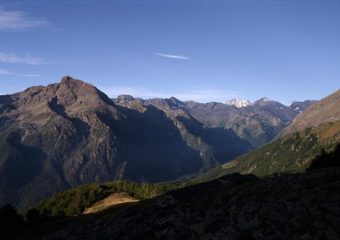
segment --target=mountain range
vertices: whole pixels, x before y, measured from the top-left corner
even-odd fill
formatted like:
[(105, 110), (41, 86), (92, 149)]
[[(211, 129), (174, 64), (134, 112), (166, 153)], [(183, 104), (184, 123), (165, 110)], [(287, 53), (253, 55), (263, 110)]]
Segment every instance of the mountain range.
[(148, 106), (153, 106), (165, 112), (168, 117), (177, 117), (182, 114), (189, 115), (196, 120), (206, 128), (213, 129), (230, 129), (240, 138), (246, 141), (251, 150), (268, 142), (292, 122), (295, 117), (316, 101), (308, 100), (301, 102), (293, 102), (289, 107), (279, 102), (271, 100), (267, 98), (262, 98), (252, 103), (247, 100), (247, 104), (243, 104), (246, 100), (235, 99), (227, 102), (226, 104), (215, 102), (205, 103), (199, 103), (192, 101), (183, 102), (173, 97), (169, 99), (153, 99), (145, 100), (128, 95), (122, 95), (114, 100), (116, 104), (132, 109), (143, 111), (143, 107)]
[(233, 105), (213, 102), (204, 104), (191, 101), (183, 102), (175, 98), (143, 100), (124, 95), (112, 100), (92, 85), (67, 76), (59, 83), (43, 86), (32, 87), (16, 94), (0, 96), (0, 149), (2, 153), (0, 157), (0, 204), (10, 203), (21, 208), (31, 206), (43, 198), (61, 190), (87, 183), (123, 179), (151, 182), (170, 181), (185, 176), (204, 172), (217, 165), (225, 163), (244, 153), (257, 148), (270, 141), (289, 125), (298, 114), (314, 102), (312, 101), (296, 102), (289, 106), (264, 98), (241, 108)]
[(266, 145), (254, 151), (245, 154), (235, 159), (234, 161), (219, 165), (198, 177), (206, 180), (232, 173), (255, 174), (258, 176), (268, 176), (275, 173), (290, 172), (303, 172), (311, 166), (316, 157), (324, 152), (331, 152), (335, 150), (340, 143), (340, 90), (337, 91), (313, 104), (302, 113), (297, 116), (290, 125), (286, 128), (272, 141)]

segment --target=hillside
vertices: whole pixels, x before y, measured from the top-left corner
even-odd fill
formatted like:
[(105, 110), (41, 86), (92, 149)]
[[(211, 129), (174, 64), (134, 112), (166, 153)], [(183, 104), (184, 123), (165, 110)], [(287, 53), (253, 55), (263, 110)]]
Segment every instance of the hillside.
[(282, 134), (287, 134), (300, 131), (309, 128), (316, 127), (322, 124), (332, 122), (338, 121), (340, 118), (340, 106), (339, 108), (340, 100), (340, 90), (337, 91), (328, 96), (313, 104), (302, 114), (295, 118), (293, 122), (284, 130)]
[(196, 179), (199, 181), (206, 181), (227, 174), (238, 172), (244, 174), (252, 173), (258, 176), (267, 176), (275, 173), (290, 172), (302, 172), (309, 168), (316, 156), (322, 153), (322, 151), (330, 152), (334, 150), (340, 142), (340, 120), (335, 123), (330, 123), (324, 126), (305, 130), (284, 136), (252, 152), (243, 155), (230, 162), (217, 166), (214, 168), (201, 175)]
[(23, 236), (27, 239), (105, 239), (229, 239), (233, 240), (242, 239), (252, 239), (256, 240), (269, 239), (338, 239), (340, 235), (339, 229), (340, 217), (339, 201), (340, 177), (339, 168), (315, 169), (307, 173), (283, 175), (260, 179), (252, 175), (243, 176), (238, 174), (226, 176), (213, 181), (170, 192), (150, 200), (140, 202), (132, 205), (128, 204), (98, 214), (64, 218), (49, 219), (33, 225), (29, 225), (16, 232), (18, 240)]

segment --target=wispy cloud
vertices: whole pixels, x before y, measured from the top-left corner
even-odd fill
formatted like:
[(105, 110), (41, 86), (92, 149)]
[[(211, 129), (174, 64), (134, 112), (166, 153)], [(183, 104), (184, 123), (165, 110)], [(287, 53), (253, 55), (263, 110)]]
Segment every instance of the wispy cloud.
[(38, 77), (41, 75), (37, 74), (33, 74), (19, 73), (10, 71), (6, 69), (0, 69), (0, 76), (12, 76), (27, 77)]
[(160, 53), (156, 53), (157, 56), (168, 58), (180, 60), (191, 60), (191, 58), (186, 56), (180, 55), (168, 54)]
[(21, 11), (17, 11), (5, 10), (4, 9), (0, 7), (0, 31), (8, 31), (23, 30), (47, 25), (48, 24), (47, 20), (34, 18), (30, 16), (26, 13)]
[(219, 89), (211, 88), (198, 88), (188, 89), (182, 90), (178, 92), (162, 92), (148, 89), (144, 88), (136, 88), (120, 86), (115, 87), (102, 87), (103, 91), (110, 97), (116, 97), (119, 95), (126, 94), (146, 99), (153, 98), (169, 98), (173, 96), (183, 101), (187, 101), (191, 100), (199, 102), (210, 102), (215, 101), (220, 102), (224, 102), (228, 99), (240, 97), (240, 93), (235, 91), (224, 91)]
[(20, 55), (12, 53), (8, 53), (0, 52), (0, 62), (18, 64), (23, 64), (36, 65), (47, 64), (48, 62), (41, 58), (32, 56), (33, 55), (28, 54)]

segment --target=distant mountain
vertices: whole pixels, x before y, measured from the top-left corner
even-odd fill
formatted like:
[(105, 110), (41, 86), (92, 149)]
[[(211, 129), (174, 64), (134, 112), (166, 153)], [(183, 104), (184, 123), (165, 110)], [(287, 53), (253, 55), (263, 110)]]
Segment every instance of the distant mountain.
[[(174, 109), (180, 110), (189, 114), (203, 124), (205, 128), (224, 129), (230, 129), (239, 137), (250, 144), (251, 149), (255, 149), (271, 140), (286, 127), (287, 127), (298, 114), (311, 105), (314, 101), (297, 102), (292, 104), (291, 106), (286, 106), (278, 102), (263, 98), (248, 106), (240, 108), (226, 104), (213, 102), (204, 104), (191, 101), (187, 102), (182, 102), (174, 98), (167, 100), (173, 112)], [(160, 109), (165, 110), (160, 99), (150, 99), (142, 102), (144, 103), (152, 105)], [(299, 104), (299, 111), (296, 111), (295, 104)]]
[(313, 164), (314, 159), (324, 151), (329, 152), (333, 151), (340, 143), (340, 116), (339, 112), (340, 100), (340, 92), (339, 90), (329, 96), (313, 104), (302, 113), (283, 131), (281, 136), (274, 141), (252, 152), (242, 155), (235, 160), (215, 167), (199, 177), (201, 179), (210, 179), (230, 173), (237, 172), (247, 174), (251, 173), (259, 176), (263, 176), (283, 172), (299, 172), (304, 171)]
[[(286, 106), (278, 102), (263, 98), (250, 105), (243, 107), (237, 107), (231, 104), (226, 104), (213, 102), (204, 104), (191, 101), (183, 102), (173, 97), (166, 99), (157, 98), (145, 100), (127, 95), (121, 95), (114, 100), (116, 104), (130, 109), (134, 109), (141, 112), (147, 106), (152, 106), (164, 112), (170, 118), (179, 118), (185, 116), (193, 118), (206, 129), (215, 129), (215, 132), (226, 131), (228, 130), (233, 132), (247, 144), (248, 150), (255, 149), (271, 140), (286, 127), (288, 126), (295, 117), (315, 101), (296, 102), (290, 106)], [(299, 111), (296, 110), (295, 104), (299, 104)]]

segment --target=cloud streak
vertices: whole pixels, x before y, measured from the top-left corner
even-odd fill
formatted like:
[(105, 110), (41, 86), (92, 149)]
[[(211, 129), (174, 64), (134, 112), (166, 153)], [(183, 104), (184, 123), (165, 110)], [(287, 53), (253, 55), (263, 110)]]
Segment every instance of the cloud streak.
[(211, 88), (199, 88), (187, 89), (176, 92), (161, 92), (148, 89), (144, 88), (136, 88), (120, 86), (115, 87), (102, 87), (103, 91), (110, 97), (116, 97), (119, 95), (127, 94), (135, 97), (139, 97), (144, 99), (155, 98), (169, 98), (173, 96), (183, 101), (189, 101), (191, 100), (199, 102), (211, 102), (215, 101), (224, 102), (228, 99), (240, 97), (240, 93), (235, 91), (224, 91), (219, 89)]
[(0, 76), (12, 76), (27, 77), (38, 77), (41, 75), (36, 74), (32, 74), (20, 73), (12, 72), (6, 69), (0, 69)]
[(38, 65), (47, 64), (48, 62), (41, 58), (35, 57), (29, 54), (19, 55), (12, 53), (8, 53), (0, 52), (0, 62), (7, 63), (15, 64), (19, 64)]
[(4, 10), (4, 9), (0, 7), (0, 31), (12, 31), (29, 29), (33, 28), (40, 27), (47, 25), (49, 23), (45, 20), (41, 19), (37, 19), (29, 16), (24, 12), (20, 11), (16, 11)]
[(186, 56), (180, 55), (168, 54), (160, 53), (156, 53), (156, 55), (161, 57), (173, 59), (182, 60), (191, 60), (191, 58)]

